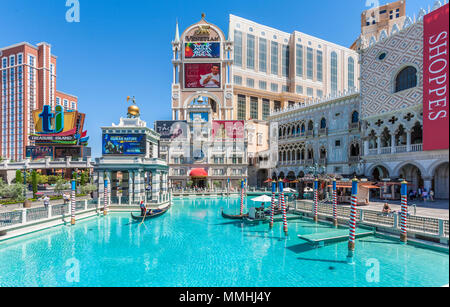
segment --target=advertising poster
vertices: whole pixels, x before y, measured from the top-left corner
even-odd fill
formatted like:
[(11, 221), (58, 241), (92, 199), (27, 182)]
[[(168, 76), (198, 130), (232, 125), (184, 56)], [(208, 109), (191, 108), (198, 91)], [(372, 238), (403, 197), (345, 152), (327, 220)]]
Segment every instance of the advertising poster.
[(35, 160), (46, 159), (44, 158), (49, 157), (53, 158), (53, 147), (49, 146), (27, 146), (26, 149), (26, 157), (32, 159), (30, 160)]
[(221, 71), (220, 64), (212, 63), (188, 63), (190, 64), (185, 64), (184, 68), (185, 84), (185, 88), (221, 88)]
[(243, 139), (244, 137), (244, 121), (213, 121), (212, 127), (212, 134), (214, 139)]
[(213, 42), (215, 43), (186, 43), (185, 46), (185, 58), (219, 58), (220, 56), (220, 43), (219, 43)]
[(127, 134), (129, 135), (121, 134), (104, 134), (103, 137), (103, 147), (102, 145), (104, 155), (144, 155), (146, 152), (146, 138), (145, 134)]
[(208, 122), (209, 116), (207, 112), (191, 112), (190, 114), (189, 112), (190, 120), (193, 121)]
[(424, 17), (423, 80), (423, 126), (424, 140), (423, 148), (425, 151), (449, 149), (449, 100), (448, 102), (449, 58), (449, 4), (447, 4), (433, 11)]
[(183, 139), (187, 139), (187, 132), (188, 130), (187, 121), (156, 121), (155, 124), (155, 128), (156, 132), (160, 134), (162, 140), (170, 140)]
[(55, 159), (69, 157), (69, 156), (75, 159), (82, 157), (82, 148), (80, 147), (55, 147)]

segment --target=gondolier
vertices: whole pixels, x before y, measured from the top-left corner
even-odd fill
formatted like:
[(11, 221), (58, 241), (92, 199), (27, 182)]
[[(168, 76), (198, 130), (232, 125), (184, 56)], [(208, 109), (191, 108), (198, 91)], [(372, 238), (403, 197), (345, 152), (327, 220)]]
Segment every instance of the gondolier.
[(146, 214), (147, 210), (146, 207), (145, 203), (144, 203), (142, 200), (140, 204), (141, 216), (147, 215)]

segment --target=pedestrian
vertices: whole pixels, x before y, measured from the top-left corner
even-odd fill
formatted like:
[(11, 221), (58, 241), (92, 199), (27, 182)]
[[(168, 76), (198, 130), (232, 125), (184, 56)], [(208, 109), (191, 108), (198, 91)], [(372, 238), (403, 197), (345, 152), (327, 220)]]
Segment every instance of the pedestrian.
[(49, 205), (50, 199), (46, 194), (43, 198), (44, 207), (47, 209)]
[(424, 202), (426, 202), (428, 197), (428, 193), (426, 189), (424, 189), (422, 193), (422, 197)]
[(434, 197), (435, 195), (434, 190), (431, 189), (429, 193), (430, 201), (434, 202)]

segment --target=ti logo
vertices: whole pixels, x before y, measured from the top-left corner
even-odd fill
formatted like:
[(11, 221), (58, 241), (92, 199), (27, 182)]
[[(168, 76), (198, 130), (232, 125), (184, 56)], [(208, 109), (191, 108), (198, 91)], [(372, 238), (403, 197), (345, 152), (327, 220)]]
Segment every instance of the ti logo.
[[(56, 133), (60, 133), (64, 128), (64, 110), (62, 106), (58, 105), (55, 108), (55, 113), (52, 113), (49, 105), (44, 105), (42, 113), (39, 114), (39, 116), (42, 120), (42, 133), (45, 134)], [(53, 120), (54, 125), (52, 125), (52, 118)]]

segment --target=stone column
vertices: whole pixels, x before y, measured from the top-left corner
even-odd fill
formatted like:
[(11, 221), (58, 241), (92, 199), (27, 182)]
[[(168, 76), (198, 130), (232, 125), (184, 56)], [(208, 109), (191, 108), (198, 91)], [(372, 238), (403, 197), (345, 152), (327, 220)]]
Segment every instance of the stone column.
[(160, 201), (160, 175), (161, 177), (160, 171), (155, 171), (153, 172), (152, 181), (152, 200), (157, 200), (159, 203)]
[(364, 140), (364, 156), (370, 155), (369, 154), (369, 140)]
[(391, 134), (391, 153), (395, 153), (396, 152), (395, 141), (395, 135)]
[(380, 154), (381, 154), (381, 136), (377, 136), (377, 153)]
[(135, 196), (134, 198), (135, 193), (134, 189), (135, 171), (133, 170), (132, 169), (129, 173), (129, 200), (128, 204), (130, 205), (134, 204), (135, 200)]
[(407, 132), (407, 152), (411, 152), (411, 132), (409, 129)]
[(429, 191), (430, 193), (430, 191), (432, 187), (432, 179), (434, 178), (430, 177), (425, 177), (423, 178), (424, 182), (424, 187), (428, 193)]

